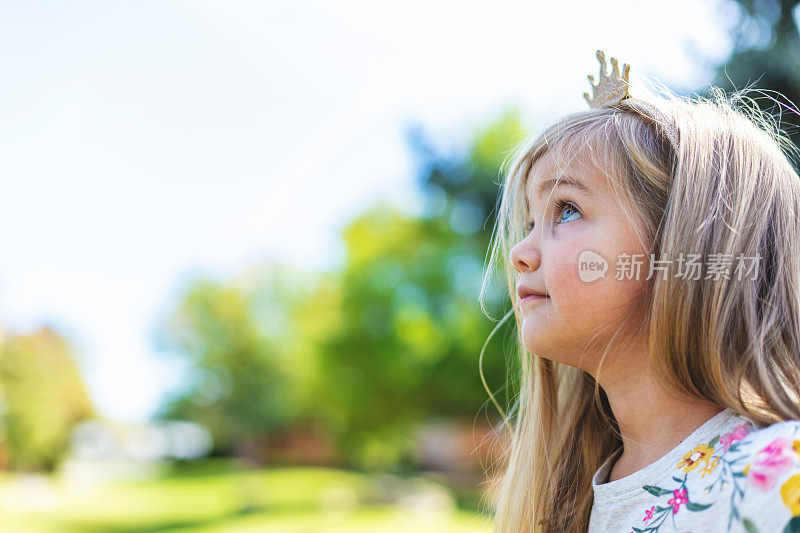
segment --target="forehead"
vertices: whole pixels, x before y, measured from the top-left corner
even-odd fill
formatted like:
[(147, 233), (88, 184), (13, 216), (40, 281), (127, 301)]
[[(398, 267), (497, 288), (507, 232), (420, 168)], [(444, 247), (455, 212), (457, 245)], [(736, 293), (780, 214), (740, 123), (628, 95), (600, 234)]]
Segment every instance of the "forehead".
[(541, 197), (546, 197), (558, 184), (569, 185), (573, 189), (590, 196), (597, 196), (601, 194), (605, 180), (603, 179), (601, 171), (579, 154), (573, 154), (568, 157), (558, 152), (549, 151), (532, 164), (526, 183), (526, 195), (530, 201)]

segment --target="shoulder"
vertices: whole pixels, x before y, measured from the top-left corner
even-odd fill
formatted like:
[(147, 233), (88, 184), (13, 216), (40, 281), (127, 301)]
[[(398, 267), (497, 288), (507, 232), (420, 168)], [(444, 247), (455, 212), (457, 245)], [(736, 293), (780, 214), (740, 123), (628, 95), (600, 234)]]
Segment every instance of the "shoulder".
[(724, 435), (720, 437), (720, 443), (729, 447), (726, 459), (731, 466), (732, 474), (743, 481), (740, 507), (741, 519), (750, 531), (797, 531), (800, 524), (800, 420), (788, 420), (761, 427), (749, 424), (732, 440)]

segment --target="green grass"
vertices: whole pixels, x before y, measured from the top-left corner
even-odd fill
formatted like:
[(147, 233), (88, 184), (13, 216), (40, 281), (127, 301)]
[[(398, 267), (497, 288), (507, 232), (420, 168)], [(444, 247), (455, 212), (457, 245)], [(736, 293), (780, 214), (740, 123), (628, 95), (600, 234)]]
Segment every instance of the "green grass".
[(157, 476), (138, 480), (82, 483), (57, 477), (51, 480), (40, 478), (33, 481), (7, 474), (0, 477), (0, 522), (4, 531), (98, 533), (187, 532), (290, 532), (294, 533), (341, 532), (491, 532), (491, 518), (459, 504), (465, 499), (454, 497), (452, 491), (421, 476), (411, 477), (383, 476), (343, 470), (311, 467), (292, 467), (245, 469), (228, 460), (210, 460), (171, 468)]

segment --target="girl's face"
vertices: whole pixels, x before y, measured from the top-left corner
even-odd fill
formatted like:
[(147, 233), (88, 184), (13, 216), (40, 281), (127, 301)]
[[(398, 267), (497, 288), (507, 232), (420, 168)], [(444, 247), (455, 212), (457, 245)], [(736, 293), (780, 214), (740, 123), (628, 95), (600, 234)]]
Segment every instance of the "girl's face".
[[(511, 249), (511, 261), (518, 274), (516, 283), (546, 294), (547, 298), (531, 299), (520, 302), (522, 339), (527, 349), (536, 355), (583, 369), (593, 375), (604, 347), (624, 320), (643, 291), (648, 273), (649, 261), (628, 220), (614, 198), (607, 180), (596, 168), (577, 159), (560, 176), (559, 165), (553, 164), (560, 154), (549, 152), (534, 164), (526, 184), (526, 197), (531, 218), (528, 222), (526, 237)], [(617, 274), (618, 265), (625, 261), (619, 254), (630, 254), (643, 264), (637, 277), (635, 270), (623, 276)], [(560, 177), (560, 184), (549, 181)], [(626, 326), (637, 318), (629, 317)], [(608, 266), (601, 276), (603, 263)]]

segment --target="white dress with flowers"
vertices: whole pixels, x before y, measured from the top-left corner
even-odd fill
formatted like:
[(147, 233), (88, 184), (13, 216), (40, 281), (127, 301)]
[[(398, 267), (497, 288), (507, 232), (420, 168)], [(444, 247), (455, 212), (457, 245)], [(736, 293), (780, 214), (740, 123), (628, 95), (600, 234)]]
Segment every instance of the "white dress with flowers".
[(594, 500), (589, 526), (589, 533), (628, 532), (687, 533), (724, 532), (769, 533), (800, 532), (800, 421), (792, 420), (761, 427), (727, 408), (707, 421), (671, 451), (650, 465), (624, 478), (605, 483), (613, 463), (622, 451), (621, 447), (609, 456), (593, 477)]

